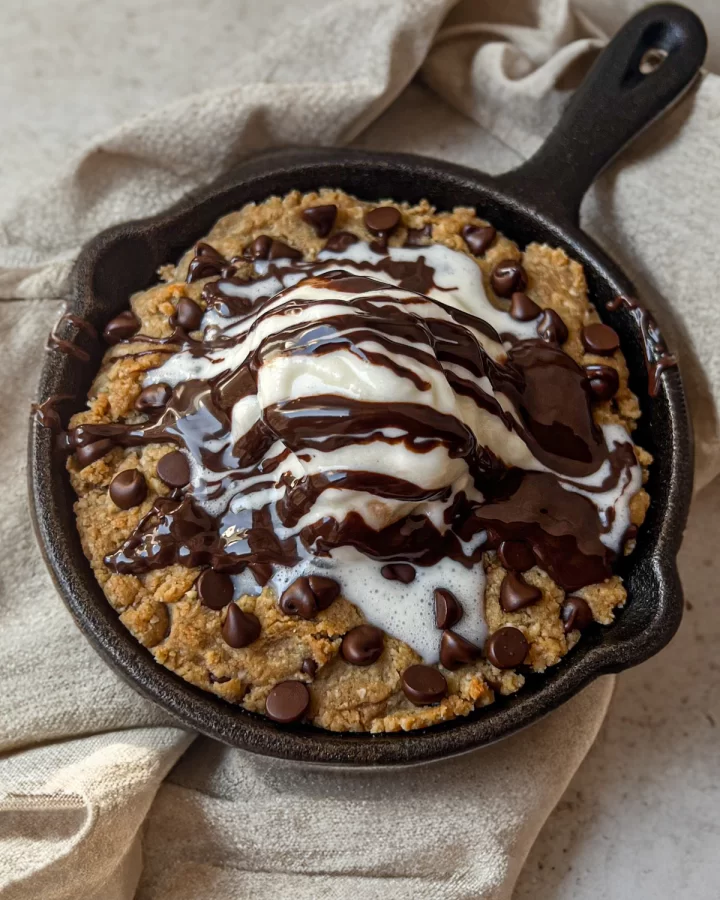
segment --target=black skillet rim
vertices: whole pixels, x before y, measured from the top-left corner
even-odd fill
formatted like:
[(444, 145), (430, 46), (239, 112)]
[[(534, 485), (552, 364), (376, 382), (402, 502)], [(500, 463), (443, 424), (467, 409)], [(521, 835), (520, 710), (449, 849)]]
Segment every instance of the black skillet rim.
[[(542, 676), (533, 676), (519, 693), (465, 717), (421, 731), (396, 734), (338, 734), (306, 726), (281, 726), (225, 702), (189, 684), (158, 664), (123, 626), (105, 598), (82, 552), (69, 499), (73, 497), (62, 461), (53, 450), (50, 433), (33, 418), (29, 438), (29, 477), (34, 525), (43, 554), (62, 598), (95, 649), (140, 693), (162, 706), (184, 725), (234, 746), (269, 756), (309, 763), (346, 766), (407, 765), (454, 755), (495, 742), (535, 722), (600, 676), (638, 664), (660, 650), (676, 633), (684, 604), (675, 558), (681, 542), (692, 489), (692, 433), (680, 374), (676, 367), (663, 373), (659, 397), (648, 399), (637, 325), (625, 309), (609, 312), (598, 303), (599, 314), (620, 332), (634, 387), (641, 397), (644, 415), (642, 443), (657, 455), (650, 488), (653, 502), (636, 551), (622, 567), (631, 599), (612, 626), (595, 626), (559, 664)], [(205, 232), (217, 217), (248, 202), (293, 189), (307, 191), (329, 184), (368, 199), (437, 197), (440, 192), (461, 198), (522, 246), (535, 236), (561, 247), (584, 264), (591, 285), (603, 285), (603, 302), (613, 295), (636, 296), (634, 286), (580, 229), (554, 222), (552, 209), (537, 210), (490, 177), (473, 170), (424, 157), (343, 150), (339, 151), (283, 151), (247, 163), (214, 185), (193, 194), (163, 214), (107, 229), (84, 247), (73, 272), (73, 296), (68, 309), (101, 327), (108, 314), (100, 314), (94, 297), (103, 280), (113, 279), (113, 290), (119, 297), (146, 285), (159, 264), (175, 258)], [(58, 351), (47, 355), (40, 378), (39, 401), (66, 389), (83, 397), (104, 348), (88, 347), (92, 358), (84, 375), (76, 361)], [(66, 325), (62, 335), (84, 341), (73, 325)], [(126, 268), (130, 262), (138, 269), (134, 279)], [(382, 186), (401, 185), (395, 194)]]

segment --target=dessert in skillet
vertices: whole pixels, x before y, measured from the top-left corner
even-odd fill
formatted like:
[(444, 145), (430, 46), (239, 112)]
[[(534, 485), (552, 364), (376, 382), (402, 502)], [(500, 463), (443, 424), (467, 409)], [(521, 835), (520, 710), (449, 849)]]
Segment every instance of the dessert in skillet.
[(593, 622), (608, 624), (627, 596), (613, 565), (631, 547), (650, 501), (642, 486), (650, 458), (630, 437), (639, 413), (617, 337), (590, 305), (582, 267), (559, 250), (531, 243), (523, 252), (466, 208), (438, 214), (428, 205), (370, 204), (331, 189), (315, 194), (275, 197), (226, 216), (175, 266), (162, 267), (163, 282), (130, 298), (130, 308), (106, 325), (108, 348), (84, 412), (73, 417), (67, 438), (79, 533), (96, 576), (125, 626), (166, 666), (191, 683), (281, 723), (305, 720), (331, 730), (381, 732), (421, 728), (465, 714), (521, 687), (526, 673), (557, 664)]

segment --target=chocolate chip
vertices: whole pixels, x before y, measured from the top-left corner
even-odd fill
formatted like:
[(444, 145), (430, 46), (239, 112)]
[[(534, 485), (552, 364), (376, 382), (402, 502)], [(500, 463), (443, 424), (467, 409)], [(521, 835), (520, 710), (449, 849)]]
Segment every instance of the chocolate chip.
[(81, 468), (83, 468), (100, 459), (113, 449), (114, 443), (109, 439), (105, 438), (92, 443), (88, 443), (78, 447), (75, 452), (75, 457)]
[(267, 235), (260, 235), (249, 245), (244, 249), (244, 256), (251, 259), (267, 259), (273, 242), (272, 238)]
[(103, 335), (107, 343), (111, 345), (115, 345), (134, 336), (140, 328), (140, 322), (132, 311), (127, 310), (121, 313), (110, 321), (106, 326), (104, 330)]
[(549, 309), (545, 309), (542, 314), (537, 326), (537, 333), (545, 342), (552, 343), (563, 344), (567, 339), (569, 333), (567, 327), (561, 317), (555, 310)]
[(480, 226), (466, 225), (462, 230), (462, 235), (472, 254), (477, 257), (484, 255), (486, 251), (494, 241), (496, 237), (496, 229), (492, 226)]
[(511, 302), (509, 310), (510, 316), (516, 320), (525, 322), (536, 318), (541, 314), (542, 310), (532, 299), (522, 292), (514, 292), (511, 297)]
[(219, 610), (231, 603), (234, 593), (234, 586), (230, 576), (207, 568), (201, 574), (196, 583), (197, 591), (202, 605), (213, 610)]
[(529, 644), (523, 633), (518, 629), (511, 626), (504, 626), (492, 634), (485, 643), (485, 654), (489, 661), (498, 669), (513, 668), (523, 663), (529, 649)]
[(121, 509), (126, 510), (137, 506), (143, 502), (147, 495), (147, 484), (143, 475), (138, 469), (127, 469), (117, 474), (110, 483), (109, 490), (109, 495), (114, 504)]
[(316, 674), (318, 669), (318, 664), (313, 658), (307, 658), (303, 660), (301, 667), (301, 672), (306, 675), (313, 679)]
[(355, 627), (345, 634), (341, 644), (341, 655), (349, 664), (357, 666), (368, 666), (378, 660), (384, 651), (384, 634), (382, 630), (372, 625), (363, 624)]
[(183, 328), (187, 331), (194, 331), (200, 328), (203, 316), (203, 311), (201, 307), (190, 298), (182, 297), (178, 303), (175, 313), (175, 321)]
[(388, 242), (388, 235), (383, 235), (375, 241), (370, 242), (369, 246), (371, 250), (375, 253), (380, 254), (385, 254), (387, 250)]
[(160, 459), (156, 469), (158, 477), (167, 485), (171, 487), (184, 487), (190, 480), (190, 470), (188, 461), (181, 451), (172, 451)]
[(515, 612), (534, 604), (541, 599), (542, 593), (540, 589), (527, 583), (520, 575), (510, 572), (505, 576), (500, 589), (500, 606), (506, 612)]
[(503, 566), (508, 570), (521, 571), (526, 571), (535, 565), (535, 559), (533, 551), (530, 545), (526, 542), (522, 540), (508, 540), (502, 542), (498, 548), (498, 555)]
[(279, 240), (273, 240), (268, 255), (268, 259), (272, 260), (279, 259), (302, 259), (303, 255), (302, 252)]
[(442, 635), (440, 645), (440, 663), (449, 670), (455, 670), (476, 660), (481, 654), (481, 649), (452, 630), (445, 630)]
[(453, 593), (446, 589), (441, 588), (434, 590), (435, 612), (435, 616), (436, 626), (440, 629), (447, 629), (451, 628), (461, 620), (463, 613), (462, 607)]
[(620, 344), (618, 335), (611, 327), (604, 324), (596, 323), (584, 327), (582, 333), (582, 341), (584, 346), (587, 351), (600, 355), (611, 355), (618, 349)]
[(500, 297), (509, 297), (515, 292), (524, 291), (527, 285), (527, 280), (525, 271), (520, 262), (512, 259), (506, 259), (499, 262), (494, 268), (490, 278), (492, 287), (496, 295)]
[(437, 703), (447, 695), (447, 683), (445, 678), (438, 669), (425, 665), (417, 664), (411, 666), (402, 673), (401, 679), (403, 692), (408, 699), (416, 706), (423, 706)]
[(311, 619), (319, 612), (315, 596), (310, 587), (308, 577), (299, 577), (282, 594), (279, 601), (280, 610), (287, 615), (295, 615), (307, 620)]
[(364, 219), (365, 225), (370, 232), (375, 235), (388, 234), (397, 228), (401, 221), (401, 215), (398, 209), (392, 206), (380, 206), (366, 213)]
[(194, 258), (190, 261), (186, 280), (188, 284), (198, 280), (220, 274), (223, 267), (227, 264), (227, 260), (212, 246), (203, 242), (201, 242), (196, 245)]
[(337, 212), (337, 207), (334, 203), (306, 208), (301, 215), (302, 219), (314, 229), (318, 237), (323, 238), (330, 234), (336, 218)]
[(166, 383), (159, 383), (150, 385), (142, 390), (135, 401), (135, 408), (143, 412), (154, 409), (162, 408), (166, 406), (172, 395), (172, 390)]
[(273, 568), (272, 564), (266, 563), (250, 563), (248, 567), (252, 574), (256, 582), (260, 587), (264, 587), (271, 579), (273, 572)]
[(595, 397), (600, 400), (608, 400), (615, 396), (619, 388), (619, 375), (617, 369), (604, 365), (597, 364), (585, 366), (585, 371), (588, 377), (590, 390)]
[(296, 615), (307, 620), (314, 618), (318, 611), (328, 608), (340, 593), (340, 585), (334, 580), (326, 577), (313, 575), (308, 577), (304, 576), (297, 578), (281, 595), (279, 603), (281, 610), (287, 615)]
[(292, 723), (303, 718), (307, 712), (310, 704), (310, 693), (306, 685), (302, 681), (293, 680), (277, 683), (267, 695), (265, 711), (267, 716), (274, 721), (284, 724)]
[(351, 245), (359, 241), (358, 237), (351, 233), (346, 231), (341, 231), (330, 237), (326, 243), (325, 248), (326, 249), (332, 252), (343, 252)]
[(415, 579), (416, 575), (415, 569), (412, 565), (403, 563), (394, 563), (386, 565), (381, 568), (381, 575), (388, 580), (395, 580), (400, 581), (405, 584), (409, 584)]
[(231, 676), (216, 676), (210, 671), (208, 671), (209, 680), (211, 684), (223, 684), (228, 682), (232, 680)]
[(591, 609), (587, 602), (582, 598), (575, 596), (568, 596), (561, 610), (561, 617), (564, 623), (564, 633), (567, 634), (573, 630), (583, 630), (593, 623), (594, 619)]
[(412, 228), (408, 229), (404, 245), (405, 246), (413, 247), (418, 246), (425, 246), (427, 242), (432, 236), (432, 227), (430, 223), (426, 223), (422, 228), (414, 229)]
[(316, 599), (319, 610), (324, 610), (328, 608), (340, 594), (340, 586), (338, 582), (333, 579), (324, 576), (312, 575), (309, 578), (309, 585)]
[(253, 614), (244, 612), (234, 602), (228, 606), (226, 617), (221, 629), (223, 640), (230, 646), (237, 649), (243, 648), (253, 643), (260, 636), (261, 626), (259, 619)]

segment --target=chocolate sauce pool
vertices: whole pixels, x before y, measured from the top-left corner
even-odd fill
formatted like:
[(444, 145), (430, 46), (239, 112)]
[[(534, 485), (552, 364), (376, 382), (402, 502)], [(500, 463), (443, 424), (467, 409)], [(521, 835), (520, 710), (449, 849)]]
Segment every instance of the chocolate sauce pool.
[(225, 573), (255, 572), (263, 583), (275, 569), (330, 557), (341, 548), (352, 548), (377, 563), (404, 562), (431, 568), (448, 559), (470, 569), (503, 540), (525, 540), (539, 565), (568, 592), (608, 578), (629, 521), (627, 503), (639, 486), (640, 473), (629, 436), (621, 426), (598, 427), (593, 421), (588, 376), (557, 344), (537, 338), (536, 323), (517, 323), (487, 300), (475, 262), (441, 246), (375, 252), (358, 243), (337, 254), (324, 252), (315, 263), (291, 260), (257, 261), (258, 280), (246, 282), (231, 275), (206, 284), (203, 340), (193, 340), (179, 328), (166, 341), (180, 348), (145, 381), (171, 385), (168, 405), (144, 424), (80, 425), (69, 436), (74, 447), (134, 446), (157, 442), (174, 444), (187, 455), (193, 476), (188, 489), (158, 500), (127, 541), (105, 561), (117, 573), (140, 574), (175, 563), (187, 566), (207, 564)]

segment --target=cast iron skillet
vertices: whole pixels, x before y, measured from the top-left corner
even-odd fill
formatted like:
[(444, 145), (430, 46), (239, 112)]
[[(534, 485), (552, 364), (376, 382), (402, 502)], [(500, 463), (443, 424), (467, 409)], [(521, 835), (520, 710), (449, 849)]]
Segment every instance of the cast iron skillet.
[[(600, 170), (646, 125), (667, 109), (692, 83), (705, 57), (706, 37), (698, 17), (678, 5), (656, 5), (636, 15), (613, 39), (570, 102), (559, 124), (535, 156), (515, 171), (493, 178), (477, 171), (418, 156), (350, 151), (283, 151), (243, 165), (222, 181), (189, 197), (163, 215), (110, 228), (85, 247), (76, 265), (70, 310), (99, 329), (126, 306), (129, 294), (154, 283), (157, 266), (176, 259), (223, 214), (269, 195), (333, 186), (368, 200), (391, 198), (413, 202), (426, 198), (441, 210), (468, 204), (522, 246), (534, 240), (558, 246), (584, 265), (592, 298), (603, 318), (619, 332), (631, 373), (631, 385), (641, 399), (644, 414), (637, 438), (656, 457), (648, 487), (653, 501), (636, 550), (621, 567), (630, 600), (611, 627), (592, 627), (569, 656), (543, 676), (529, 677), (527, 686), (518, 694), (467, 717), (425, 731), (396, 735), (339, 735), (304, 726), (283, 727), (246, 712), (192, 686), (159, 665), (124, 628), (106, 600), (81, 549), (72, 509), (74, 498), (61, 455), (55, 451), (49, 430), (32, 421), (29, 450), (30, 485), (38, 538), (56, 584), (80, 627), (104, 658), (137, 689), (193, 729), (237, 747), (275, 757), (337, 765), (407, 764), (447, 756), (493, 742), (535, 721), (571, 697), (599, 675), (634, 666), (659, 651), (673, 637), (682, 615), (682, 596), (675, 560), (686, 520), (692, 481), (692, 436), (681, 379), (676, 367), (663, 372), (656, 396), (650, 397), (639, 313), (623, 307), (608, 311), (605, 304), (619, 295), (636, 297), (635, 288), (611, 260), (578, 228), (578, 210), (583, 195)], [(80, 410), (104, 349), (66, 321), (59, 334), (89, 348), (88, 364), (57, 351), (48, 354), (41, 375), (39, 400), (58, 393), (75, 395), (64, 412)], [(651, 329), (649, 351), (660, 352), (657, 335)], [(664, 63), (648, 74), (642, 73), (664, 56)]]

